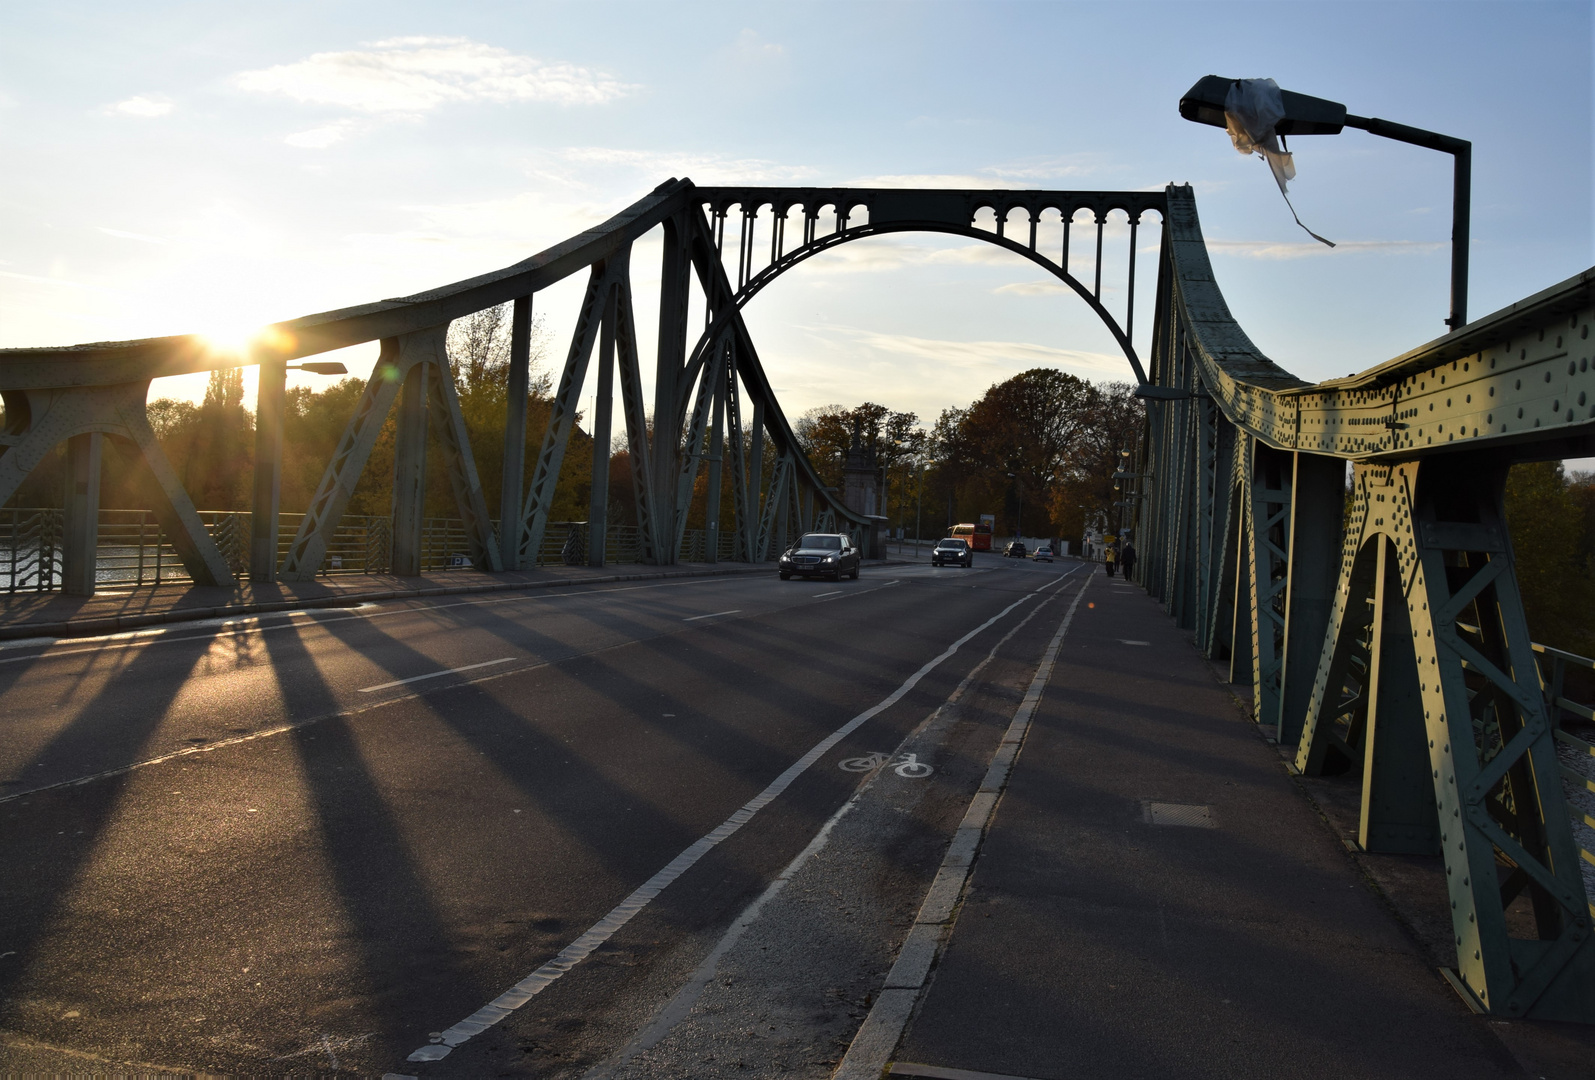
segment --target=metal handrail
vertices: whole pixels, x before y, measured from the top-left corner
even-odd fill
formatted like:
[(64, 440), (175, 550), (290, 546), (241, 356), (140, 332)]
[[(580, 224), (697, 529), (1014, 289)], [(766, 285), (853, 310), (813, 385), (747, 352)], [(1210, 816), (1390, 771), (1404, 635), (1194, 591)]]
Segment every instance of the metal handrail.
[[(113, 588), (181, 584), (192, 581), (158, 518), (151, 510), (100, 510), (95, 578), (99, 586)], [(0, 593), (50, 592), (61, 587), (64, 512), (59, 508), (0, 508)], [(392, 519), (383, 515), (344, 515), (319, 572), (321, 577), (391, 573)], [(429, 573), (472, 567), (464, 521), (454, 518), (426, 518), (422, 530), (422, 572)], [(252, 514), (241, 511), (199, 511), (205, 527), (235, 572), (247, 565)], [(562, 549), (574, 531), (582, 565), (586, 562), (589, 525), (585, 522), (555, 522), (550, 524), (536, 563), (550, 566), (565, 562)], [(642, 532), (634, 525), (611, 525), (606, 533), (605, 562), (621, 564), (641, 562), (644, 555)], [(284, 555), (303, 514), (283, 513), (279, 552)], [(702, 530), (689, 530), (688, 546), (698, 561), (708, 561)], [(722, 539), (721, 559), (735, 557)]]

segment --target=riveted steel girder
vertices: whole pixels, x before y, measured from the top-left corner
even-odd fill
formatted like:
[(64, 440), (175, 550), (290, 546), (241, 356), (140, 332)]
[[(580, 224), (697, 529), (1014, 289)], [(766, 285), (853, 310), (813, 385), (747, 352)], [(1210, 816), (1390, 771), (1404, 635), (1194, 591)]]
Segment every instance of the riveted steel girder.
[[(1595, 1018), (1595, 939), (1546, 709), (1513, 570), (1514, 557), (1503, 514), (1505, 466), (1488, 458), (1461, 455), (1393, 465), (1358, 465), (1354, 510), (1341, 557), (1340, 580), (1296, 763), (1307, 774), (1348, 766), (1363, 769), (1362, 844), (1370, 851), (1443, 853), (1457, 950), (1457, 976), (1483, 1009), (1507, 1015), (1588, 1022)], [(1519, 897), (1535, 929), (1529, 938), (1514, 929), (1509, 912)]]

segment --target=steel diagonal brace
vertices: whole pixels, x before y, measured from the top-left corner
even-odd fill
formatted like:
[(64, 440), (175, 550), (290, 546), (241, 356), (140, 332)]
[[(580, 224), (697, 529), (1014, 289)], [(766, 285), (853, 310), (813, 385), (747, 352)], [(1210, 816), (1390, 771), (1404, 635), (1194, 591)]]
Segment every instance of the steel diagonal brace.
[(633, 488), (640, 533), (643, 541), (645, 562), (659, 563), (662, 546), (655, 509), (655, 496), (648, 438), (645, 404), (636, 339), (633, 302), (629, 279), (629, 248), (627, 262), (615, 286), (617, 293), (616, 313), (618, 325), (616, 329), (617, 366), (622, 396), (622, 405), (632, 463)]
[(311, 581), (321, 569), (327, 549), (357, 485), (385, 421), (399, 395), (409, 369), (417, 362), (414, 352), (405, 348), (404, 338), (383, 338), (380, 354), (356, 408), (343, 433), (282, 565), (281, 579), (288, 581)]
[(725, 402), (727, 426), (727, 443), (731, 457), (734, 513), (736, 517), (737, 558), (752, 561), (752, 535), (753, 517), (748, 506), (747, 469), (740, 414), (740, 397), (738, 389), (737, 349), (733, 348), (724, 376), (726, 380)]
[(441, 421), (434, 428), (440, 442), (453, 494), (464, 524), (474, 565), (479, 569), (495, 572), (503, 570), (498, 544), (487, 509), (464, 418), (459, 403), (446, 345), (447, 327), (439, 327), (431, 334), (436, 368), (435, 377), (429, 380), (431, 403)]
[(608, 263), (597, 263), (592, 266), (566, 362), (550, 413), (532, 481), (523, 525), (520, 551), (522, 565), (535, 565), (561, 470), (581, 391), (612, 281)]
[(704, 440), (714, 396), (714, 389), (722, 368), (725, 349), (723, 344), (716, 347), (714, 357), (702, 371), (702, 377), (698, 382), (697, 398), (687, 428), (686, 451), (676, 491), (676, 549), (680, 549), (687, 525), (687, 519), (698, 469), (705, 452)]
[(770, 558), (772, 541), (779, 511), (788, 497), (787, 488), (792, 469), (789, 457), (782, 457), (776, 465), (761, 517), (756, 552), (756, 561), (763, 562)]

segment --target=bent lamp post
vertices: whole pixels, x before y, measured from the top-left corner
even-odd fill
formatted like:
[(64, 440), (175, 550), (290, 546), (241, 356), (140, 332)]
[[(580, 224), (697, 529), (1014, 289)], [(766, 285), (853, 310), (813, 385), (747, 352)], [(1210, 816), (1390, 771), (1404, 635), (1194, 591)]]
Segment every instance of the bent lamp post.
[[(1466, 324), (1471, 186), (1471, 142), (1399, 123), (1349, 114), (1342, 103), (1281, 89), (1285, 117), (1276, 124), (1275, 133), (1281, 136), (1338, 134), (1347, 126), (1381, 137), (1451, 154), (1454, 158), (1451, 289), (1450, 315), (1445, 324), (1455, 331)], [(1184, 119), (1221, 128), (1226, 128), (1225, 103), (1230, 88), (1236, 81), (1211, 74), (1199, 80), (1179, 101), (1179, 112)]]

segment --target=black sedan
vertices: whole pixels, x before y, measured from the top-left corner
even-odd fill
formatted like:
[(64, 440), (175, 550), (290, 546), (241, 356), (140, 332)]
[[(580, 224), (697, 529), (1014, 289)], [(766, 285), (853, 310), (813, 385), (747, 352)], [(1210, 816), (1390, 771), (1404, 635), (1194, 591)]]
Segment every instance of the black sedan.
[(944, 538), (937, 543), (931, 554), (932, 566), (957, 565), (971, 568), (973, 561), (973, 551), (965, 540), (958, 538)]
[(1009, 543), (1006, 547), (1004, 553), (1004, 557), (1010, 557), (1024, 559), (1028, 553), (1024, 543), (1016, 540)]
[(802, 536), (794, 546), (781, 555), (779, 562), (779, 576), (783, 581), (795, 576), (821, 576), (838, 581), (844, 574), (855, 580), (859, 577), (860, 555), (850, 536), (843, 534), (810, 533)]

